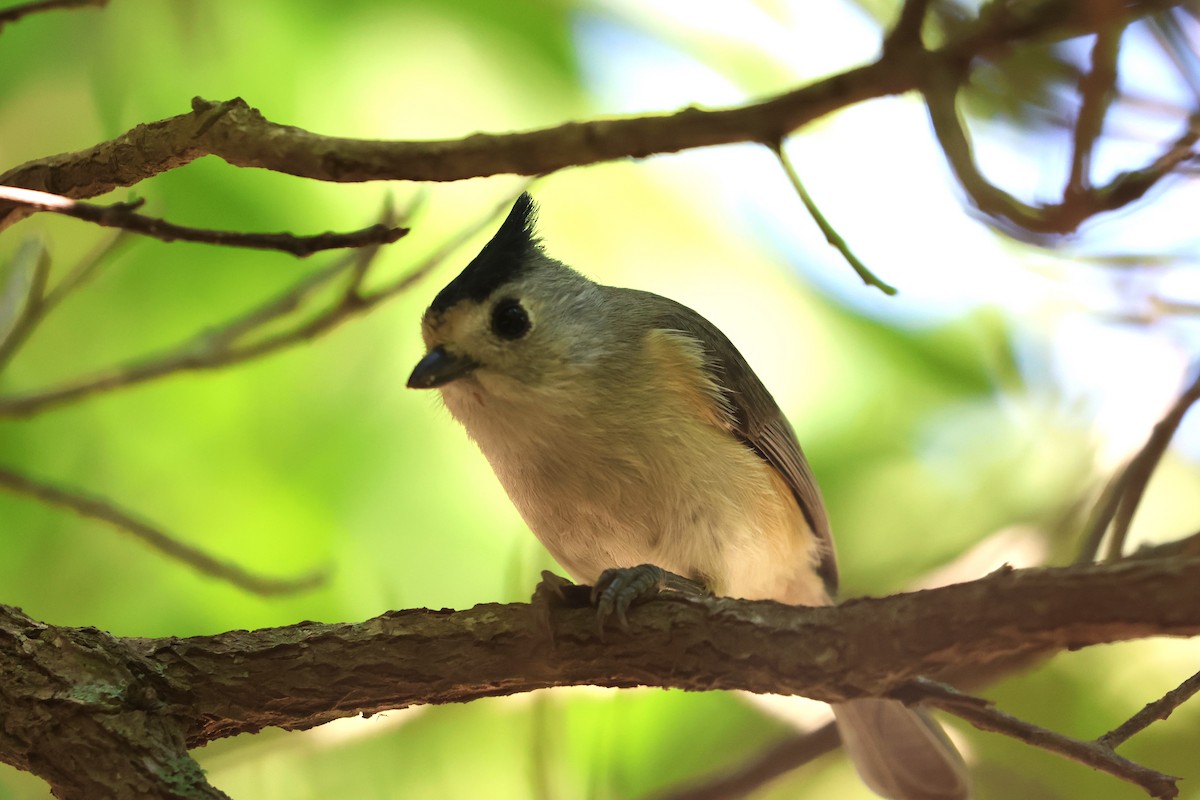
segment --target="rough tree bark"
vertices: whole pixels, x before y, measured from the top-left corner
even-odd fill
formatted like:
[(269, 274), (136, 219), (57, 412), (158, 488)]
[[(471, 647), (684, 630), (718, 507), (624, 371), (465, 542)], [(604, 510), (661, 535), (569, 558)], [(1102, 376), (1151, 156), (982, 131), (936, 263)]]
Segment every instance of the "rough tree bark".
[(186, 752), (213, 740), (269, 727), (304, 730), (334, 719), (415, 705), (457, 702), (565, 685), (658, 686), (693, 690), (734, 689), (802, 695), (826, 701), (904, 692), (914, 678), (1021, 656), (1152, 636), (1200, 635), (1200, 559), (1190, 557), (1052, 569), (1004, 570), (973, 582), (889, 597), (854, 599), (836, 607), (798, 608), (767, 602), (663, 597), (631, 611), (631, 632), (610, 631), (602, 640), (584, 594), (569, 590), (561, 603), (542, 592), (532, 604), (485, 604), (463, 611), (417, 609), (393, 612), (359, 623), (299, 625), (188, 638), (129, 639), (88, 628), (63, 628), (35, 621), (11, 607), (0, 607), (0, 759), (46, 778), (59, 798), (132, 797), (220, 797)]

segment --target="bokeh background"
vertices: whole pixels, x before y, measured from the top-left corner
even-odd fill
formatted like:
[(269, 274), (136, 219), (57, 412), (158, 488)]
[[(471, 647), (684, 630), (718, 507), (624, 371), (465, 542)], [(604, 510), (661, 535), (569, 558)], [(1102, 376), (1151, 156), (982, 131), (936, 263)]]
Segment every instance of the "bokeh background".
[[(1051, 248), (1013, 241), (965, 209), (917, 99), (902, 97), (868, 102), (818, 121), (789, 140), (789, 152), (818, 204), (867, 265), (901, 290), (894, 298), (864, 286), (815, 228), (771, 154), (750, 144), (567, 170), (534, 183), (547, 250), (600, 281), (658, 291), (694, 307), (729, 334), (776, 396), (798, 431), (830, 504), (847, 596), (975, 577), (1001, 564), (1066, 563), (1078, 549), (1081, 518), (1099, 485), (1141, 441), (1180, 388), (1200, 344), (1195, 180), (1172, 179), (1134, 209), (1101, 219)], [(322, 588), (288, 598), (257, 598), (170, 561), (114, 529), (0, 491), (0, 599), (50, 623), (94, 626), (125, 636), (183, 636), (304, 621), (355, 621), (392, 609), (525, 600), (549, 560), (507, 501), (485, 462), (431, 394), (405, 390), (405, 378), (422, 352), (417, 323), (425, 304), (483, 244), (480, 236), (404, 295), (312, 342), (232, 369), (173, 377), (20, 420), (0, 420), (0, 464), (108, 498), (212, 553), (273, 576), (331, 567)], [(137, 124), (186, 112), (191, 98), (244, 98), (272, 120), (332, 135), (403, 139), (453, 137), (611, 115), (738, 103), (868, 62), (899, 5), (894, 0), (673, 2), (669, 0), (345, 0), (335, 3), (113, 0), (107, 9), (38, 14), (0, 32), (0, 169), (114, 137)], [(269, 732), (216, 743), (195, 753), (216, 785), (235, 797), (645, 798), (738, 764), (822, 711), (795, 703), (768, 709), (733, 695), (579, 688), (347, 720), (304, 733)], [(128, 243), (40, 329), (0, 378), (0, 393), (20, 393), (160, 352), (270, 298), (337, 255), (299, 261), (280, 255), (141, 240)], [(1052, 199), (1065, 178), (1076, 74), (1090, 43), (1020, 48), (981, 70), (963, 99), (985, 174), (1027, 199)], [(403, 206), (422, 188), (409, 184), (326, 185), (204, 159), (105, 199), (146, 198), (148, 212), (194, 226), (307, 233), (369, 225), (388, 198)], [(1005, 710), (1077, 737), (1096, 737), (1196, 670), (1200, 646), (1152, 640), (1067, 654), (985, 689)], [(1096, 158), (1100, 177), (1140, 165), (1176, 133), (1196, 99), (1188, 64), (1173, 63), (1150, 25), (1128, 31), (1121, 56), (1123, 95)], [(974, 769), (980, 798), (1138, 798), (1138, 791), (1075, 764), (948, 721)], [(378, 280), (403, 274), (522, 185), (510, 176), (430, 187), (409, 235), (381, 255)], [(1200, 423), (1192, 417), (1154, 481), (1133, 529), (1136, 542), (1169, 540), (1200, 528)], [(59, 277), (107, 235), (86, 224), (39, 214), (0, 235), (0, 279), (9, 282), (25, 242), (43, 241)], [(1134, 739), (1121, 752), (1187, 779), (1182, 797), (1200, 798), (1195, 704)], [(869, 797), (837, 753), (767, 786), (756, 797)], [(40, 780), (0, 765), (0, 799), (48, 797)]]

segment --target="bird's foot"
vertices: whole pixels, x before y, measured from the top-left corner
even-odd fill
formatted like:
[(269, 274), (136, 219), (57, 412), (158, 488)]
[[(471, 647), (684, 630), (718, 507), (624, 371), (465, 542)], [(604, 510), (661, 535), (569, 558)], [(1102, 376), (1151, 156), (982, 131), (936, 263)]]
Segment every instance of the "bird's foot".
[(672, 573), (652, 564), (643, 564), (633, 567), (611, 568), (604, 571), (597, 580), (591, 591), (591, 603), (596, 606), (598, 630), (602, 636), (608, 620), (615, 616), (618, 626), (628, 632), (627, 610), (635, 603), (650, 599), (664, 590), (680, 592), (692, 596), (703, 596), (708, 594), (707, 588), (700, 582)]

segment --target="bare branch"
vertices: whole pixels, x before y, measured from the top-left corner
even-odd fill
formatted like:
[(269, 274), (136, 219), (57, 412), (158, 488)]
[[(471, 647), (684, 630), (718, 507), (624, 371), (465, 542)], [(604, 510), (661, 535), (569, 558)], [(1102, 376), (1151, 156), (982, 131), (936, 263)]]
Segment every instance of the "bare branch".
[[(1084, 540), (1074, 563), (1080, 564), (1092, 561), (1097, 555), (1110, 524), (1120, 515), (1107, 551), (1107, 557), (1113, 559), (1120, 558), (1133, 516), (1151, 477), (1188, 410), (1200, 399), (1200, 362), (1196, 366), (1197, 376), (1189, 388), (1185, 390), (1154, 428), (1143, 447), (1111, 477), (1103, 489), (1088, 519)], [(1180, 545), (1169, 543), (1153, 554), (1172, 552), (1185, 549), (1190, 545), (1186, 542)]]
[(181, 372), (210, 370), (245, 362), (318, 337), (404, 291), (451, 255), (468, 240), (492, 223), (497, 211), (493, 212), (459, 233), (407, 274), (371, 294), (359, 294), (357, 289), (362, 279), (355, 279), (326, 307), (309, 319), (297, 321), (292, 327), (253, 341), (244, 341), (249, 335), (298, 310), (312, 292), (350, 270), (358, 274), (364, 273), (378, 253), (378, 246), (363, 247), (348, 258), (302, 279), (278, 297), (211, 330), (207, 330), (170, 350), (51, 388), (27, 394), (0, 397), (0, 418), (28, 416), (97, 394), (124, 389)]
[(42, 279), (42, 286), (35, 295), (33, 289), (36, 281), (31, 283), (29, 295), (20, 315), (13, 326), (0, 341), (0, 373), (4, 370), (11, 359), (53, 309), (57, 307), (69, 294), (85, 283), (122, 242), (126, 234), (120, 232), (96, 248), (75, 265), (71, 270), (53, 289), (43, 294), (46, 275)]
[(31, 2), (19, 5), (0, 11), (0, 31), (8, 24), (19, 20), (26, 16), (37, 13), (59, 9), (65, 9), (90, 6), (99, 7), (106, 7), (109, 0), (38, 0), (35, 2)]
[(1097, 33), (1091, 53), (1091, 69), (1081, 79), (1079, 89), (1082, 102), (1074, 133), (1071, 169), (1063, 196), (1068, 203), (1074, 197), (1086, 195), (1090, 189), (1091, 161), (1095, 146), (1101, 135), (1105, 118), (1116, 93), (1117, 68), (1121, 39), (1126, 27), (1117, 25), (1105, 28)]
[[(843, 105), (908, 89), (896, 73), (873, 64), (762, 102), (728, 109), (709, 110), (690, 108), (668, 115), (569, 123), (552, 128), (507, 134), (477, 134), (458, 140), (414, 142), (362, 140), (325, 136), (269, 121), (239, 98), (219, 103), (195, 99), (193, 112), (139, 126), (117, 138), (82, 151), (32, 161), (0, 175), (0, 183), (48, 191), (51, 175), (56, 189), (69, 197), (90, 197), (133, 184), (206, 155), (217, 155), (234, 166), (263, 168), (312, 179), (342, 182), (377, 180), (447, 181), (498, 174), (540, 175), (570, 166), (761, 138), (773, 142), (782, 133)], [(0, 230), (28, 212), (0, 207)], [(116, 159), (113, 154), (135, 150), (143, 156), (140, 160)]]
[[(136, 127), (117, 138), (80, 151), (30, 161), (0, 175), (0, 184), (54, 192), (73, 198), (93, 197), (184, 165), (204, 155), (215, 155), (236, 166), (261, 168), (312, 179), (339, 182), (384, 180), (449, 181), (499, 174), (540, 175), (569, 167), (746, 141), (773, 144), (800, 127), (831, 112), (865, 100), (922, 88), (928, 75), (970, 62), (974, 57), (1035, 35), (1042, 41), (1066, 38), (1094, 30), (1096, 16), (1075, 0), (1045, 0), (1016, 14), (1005, 4), (990, 4), (982, 16), (937, 50), (927, 53), (917, 40), (904, 47), (887, 47), (878, 61), (769, 98), (739, 106), (716, 109), (691, 107), (669, 114), (578, 122), (516, 133), (474, 134), (461, 139), (416, 142), (365, 140), (325, 136), (270, 121), (239, 98), (221, 103), (194, 99), (192, 112)], [(1118, 5), (1106, 23), (1147, 15), (1172, 4), (1166, 0), (1141, 0)], [(27, 208), (0, 207), (0, 231), (29, 213)], [(1121, 183), (1126, 196), (1138, 182), (1134, 176)], [(903, 19), (915, 18), (920, 5), (910, 5)], [(1162, 175), (1142, 176), (1141, 184), (1154, 183)], [(1107, 207), (1120, 203), (1115, 195)]]
[(682, 787), (654, 796), (654, 800), (740, 800), (775, 779), (840, 747), (840, 738), (835, 724), (831, 721), (813, 731), (788, 737), (766, 748), (754, 758), (730, 772), (716, 776), (702, 783)]
[(36, 480), (0, 466), (0, 488), (29, 497), (48, 505), (67, 509), (83, 517), (98, 520), (129, 534), (161, 553), (201, 573), (259, 595), (275, 595), (297, 593), (317, 587), (327, 579), (327, 571), (320, 570), (295, 578), (272, 578), (254, 574), (232, 563), (220, 560), (180, 540), (166, 531), (103, 499)]
[[(538, 593), (538, 604), (487, 604), (463, 611), (413, 609), (350, 624), (302, 623), (287, 627), (186, 638), (120, 639), (90, 628), (59, 628), (35, 622), (14, 609), (0, 605), (0, 635), (18, 646), (0, 648), (0, 673), (28, 676), (5, 687), (5, 737), (0, 737), (0, 759), (76, 781), (81, 723), (123, 715), (148, 727), (171, 723), (178, 741), (192, 748), (216, 739), (273, 726), (292, 730), (310, 728), (333, 719), (418, 704), (461, 702), (561, 685), (668, 686), (697, 690), (730, 689), (803, 695), (834, 703), (862, 696), (885, 696), (944, 665), (985, 665), (1011, 655), (1164, 635), (1200, 636), (1200, 559), (1174, 559), (1034, 570), (1002, 570), (974, 582), (883, 598), (864, 598), (829, 607), (794, 607), (768, 601), (659, 597), (631, 610), (631, 633), (598, 637), (586, 586)], [(71, 724), (48, 724), (47, 683), (55, 696), (71, 695)], [(122, 666), (125, 675), (98, 678), (89, 668), (102, 662)], [(32, 740), (43, 743), (38, 760), (10, 749)], [(112, 692), (83, 691), (100, 683)], [(1104, 766), (1126, 769), (1110, 757)], [(431, 662), (454, 668), (430, 670)]]
[(1116, 748), (1133, 736), (1154, 722), (1167, 719), (1174, 710), (1200, 691), (1200, 671), (1161, 698), (1148, 704), (1136, 714), (1120, 726), (1098, 738), (1096, 743), (1109, 748)]
[(1128, 559), (1181, 558), (1200, 557), (1200, 532), (1196, 532), (1180, 539), (1151, 545), (1143, 545), (1134, 552), (1124, 557)]
[(828, 243), (842, 254), (866, 285), (876, 287), (888, 295), (895, 295), (898, 290), (877, 277), (853, 252), (845, 240), (827, 220), (805, 188), (790, 159), (784, 149), (782, 143), (776, 143), (772, 148), (794, 188), (808, 212), (824, 235)]
[(376, 225), (360, 230), (343, 233), (326, 232), (322, 234), (303, 236), (286, 233), (250, 233), (215, 230), (184, 226), (137, 213), (133, 210), (142, 205), (142, 201), (104, 206), (81, 202), (61, 195), (9, 186), (0, 186), (0, 200), (6, 201), (91, 222), (104, 227), (116, 228), (152, 237), (165, 242), (180, 241), (235, 247), (282, 251), (301, 258), (329, 249), (357, 248), (392, 243), (408, 233), (408, 229)]
[[(947, 666), (984, 665), (1020, 652), (1042, 652), (1160, 635), (1200, 636), (1200, 559), (1184, 561), (1147, 561), (1032, 570), (1002, 570), (977, 581), (885, 598), (858, 598), (833, 607), (793, 607), (767, 601), (660, 597), (630, 611), (631, 633), (599, 638), (586, 590), (568, 594), (566, 604), (489, 604), (461, 612), (416, 610), (391, 613), (365, 623), (346, 626), (307, 624), (286, 628), (148, 643), (141, 649), (161, 663), (163, 676), (186, 683), (197, 712), (196, 728), (188, 734), (193, 744), (268, 726), (305, 729), (338, 717), (421, 703), (459, 702), (559, 685), (666, 686), (700, 690), (730, 689), (803, 695), (828, 702), (884, 695), (920, 676)], [(212, 680), (232, 658), (238, 666), (235, 683)], [(459, 665), (455, 674), (430, 673), (429, 663)], [(305, 660), (292, 658), (293, 644), (305, 641)]]
[(128, 240), (128, 232), (119, 231), (100, 244), (76, 264), (68, 274), (62, 278), (56, 286), (48, 292), (42, 305), (43, 317), (94, 276), (96, 271), (118, 248)]
[(1035, 235), (1061, 235), (1073, 232), (1086, 220), (1096, 215), (1123, 207), (1139, 199), (1160, 181), (1184, 163), (1197, 157), (1193, 148), (1200, 136), (1200, 114), (1190, 118), (1184, 131), (1155, 159), (1140, 169), (1121, 172), (1104, 186), (1091, 188), (1059, 203), (1036, 206), (1023, 202), (987, 181), (975, 162), (970, 140), (956, 107), (956, 97), (961, 78), (961, 70), (948, 63), (941, 67), (928, 70), (922, 89), (935, 133), (954, 173), (974, 205), (983, 213), (1002, 224), (1010, 235), (1018, 236), (1023, 232)]
[(1132, 520), (1151, 478), (1187, 412), (1200, 398), (1200, 364), (1196, 364), (1196, 378), (1185, 392), (1179, 397), (1168, 412), (1154, 427), (1148, 440), (1130, 462), (1121, 482), (1119, 501), (1115, 512), (1112, 535), (1109, 540), (1106, 554), (1109, 559), (1120, 559)]
[(895, 24), (885, 40), (884, 45), (885, 50), (901, 48), (913, 48), (924, 49), (921, 36), (923, 24), (928, 11), (929, 0), (905, 0)]
[[(44, 312), (45, 300), (45, 288), (48, 277), (50, 262), (43, 243), (38, 239), (29, 239), (22, 244), (12, 262), (9, 280), (0, 299), (0, 371), (2, 371), (13, 354), (28, 336)], [(26, 286), (21, 285), (26, 277), (28, 272), (28, 282)], [(3, 319), (11, 313), (11, 321)]]
[(963, 719), (981, 730), (1003, 734), (1028, 744), (1060, 755), (1138, 786), (1152, 797), (1168, 800), (1178, 795), (1177, 778), (1155, 771), (1116, 754), (1112, 749), (1099, 743), (1077, 740), (1019, 719), (998, 710), (988, 700), (961, 693), (949, 686), (925, 679), (916, 679), (893, 694), (906, 702), (919, 702), (939, 708)]
[(1123, 464), (1109, 479), (1101, 491), (1088, 517), (1085, 527), (1084, 539), (1074, 560), (1074, 564), (1085, 564), (1095, 560), (1130, 479), (1132, 459)]

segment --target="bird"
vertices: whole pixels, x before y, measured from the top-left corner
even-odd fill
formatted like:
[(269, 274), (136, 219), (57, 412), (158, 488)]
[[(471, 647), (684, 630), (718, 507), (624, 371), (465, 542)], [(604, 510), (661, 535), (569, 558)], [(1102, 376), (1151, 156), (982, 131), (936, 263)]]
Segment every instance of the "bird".
[[(631, 601), (674, 578), (718, 596), (817, 606), (835, 602), (838, 572), (828, 516), (817, 481), (782, 410), (731, 341), (711, 322), (682, 304), (650, 292), (599, 284), (548, 255), (536, 230), (537, 207), (527, 191), (519, 196), (492, 238), (454, 279), (438, 292), (420, 320), (426, 352), (409, 376), (408, 387), (438, 390), (446, 408), (478, 446), (530, 529), (575, 581), (596, 586), (601, 624), (613, 612), (622, 620)], [(891, 699), (862, 698), (833, 706), (842, 743), (864, 784), (889, 800), (964, 800), (970, 797), (969, 777), (963, 761), (940, 727), (924, 712)]]

